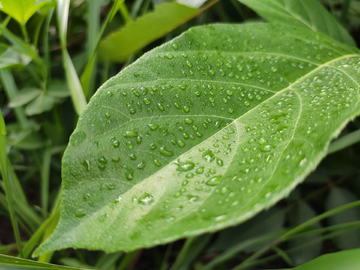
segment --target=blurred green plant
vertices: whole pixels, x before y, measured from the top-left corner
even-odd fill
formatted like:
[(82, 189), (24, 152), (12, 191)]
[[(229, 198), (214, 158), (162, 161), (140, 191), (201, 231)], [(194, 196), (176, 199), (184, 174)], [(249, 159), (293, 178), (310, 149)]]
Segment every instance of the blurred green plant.
[[(209, 1), (202, 6), (188, 7), (172, 1), (152, 0), (98, 0), (0, 0), (0, 104), (2, 115), (0, 122), (0, 168), (2, 177), (0, 194), (1, 254), (29, 258), (34, 249), (51, 235), (58, 223), (61, 209), (75, 201), (61, 194), (61, 160), (70, 136), (77, 124), (78, 119), (97, 88), (120, 70), (126, 67), (147, 51), (173, 38), (193, 26), (219, 22), (229, 23), (265, 20), (305, 28), (327, 35), (331, 38), (354, 47), (359, 44), (360, 16), (358, 1), (338, 0), (315, 1), (311, 0), (275, 0), (257, 1), (237, 0)], [(181, 241), (147, 250), (139, 250), (125, 254), (121, 251), (110, 254), (86, 250), (66, 250), (44, 253), (35, 261), (0, 255), (0, 267), (8, 269), (69, 269), (58, 264), (84, 269), (246, 269), (254, 267), (308, 269), (335, 269), (358, 263), (360, 240), (358, 213), (360, 186), (360, 172), (358, 162), (360, 158), (359, 139), (360, 123), (358, 117), (346, 127), (339, 139), (330, 144), (327, 156), (314, 173), (306, 178), (304, 183), (274, 207), (237, 226), (213, 233), (188, 238), (181, 249)], [(300, 266), (296, 267), (320, 254), (346, 249), (350, 250), (322, 256)], [(153, 71), (162, 60), (169, 63), (175, 59), (159, 59), (148, 69)], [(329, 41), (321, 50), (333, 46), (334, 41)], [(338, 92), (345, 99), (349, 98), (339, 87)], [(281, 40), (280, 35), (273, 33), (273, 40)], [(122, 73), (137, 67), (143, 58), (136, 65), (132, 65)], [(360, 88), (358, 80), (353, 79), (354, 87)], [(160, 231), (153, 234), (162, 242)], [(164, 72), (175, 72), (171, 65)], [(308, 43), (313, 44), (316, 40), (309, 38)], [(15, 238), (11, 237), (12, 231), (8, 228), (13, 228)], [(58, 263), (56, 265), (43, 264), (48, 262)], [(95, 117), (95, 109), (89, 117)], [(194, 67), (195, 60), (188, 62)]]

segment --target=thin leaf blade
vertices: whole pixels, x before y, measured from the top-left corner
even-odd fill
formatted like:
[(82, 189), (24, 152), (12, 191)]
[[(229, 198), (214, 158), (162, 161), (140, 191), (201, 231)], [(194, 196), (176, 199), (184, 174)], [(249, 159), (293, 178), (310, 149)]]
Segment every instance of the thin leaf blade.
[(150, 246), (235, 225), (250, 218), (260, 211), (270, 207), (285, 196), (311, 172), (326, 154), (329, 143), (349, 120), (359, 114), (359, 83), (356, 78), (360, 71), (358, 63), (360, 58), (357, 50), (334, 41), (326, 36), (306, 29), (273, 24), (249, 24), (245, 25), (215, 25), (193, 28), (178, 38), (148, 53), (100, 88), (80, 118), (63, 159), (63, 206), (59, 228), (34, 254), (67, 247), (127, 251)]

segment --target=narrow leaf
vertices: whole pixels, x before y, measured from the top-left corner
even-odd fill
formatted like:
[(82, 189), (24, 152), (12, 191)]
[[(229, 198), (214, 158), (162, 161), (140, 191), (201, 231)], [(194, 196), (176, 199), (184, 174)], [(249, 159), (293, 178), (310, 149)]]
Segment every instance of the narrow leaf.
[(99, 52), (100, 59), (118, 62), (125, 61), (129, 56), (151, 42), (164, 35), (180, 25), (194, 17), (204, 10), (188, 7), (175, 2), (171, 3), (165, 3), (155, 7), (154, 12), (149, 13), (139, 18), (134, 22), (129, 23), (123, 28), (118, 31), (111, 34), (100, 43)]
[(8, 256), (0, 254), (0, 268), (8, 270), (22, 270), (37, 269), (37, 270), (41, 269), (45, 269), (52, 270), (50, 269), (59, 270), (82, 270), (79, 268), (75, 268), (58, 265), (51, 264), (38, 262), (25, 259), (20, 259), (22, 258)]
[(290, 25), (309, 28), (315, 31), (318, 31), (328, 35), (334, 39), (351, 46), (355, 46), (355, 42), (351, 36), (347, 31), (318, 1), (310, 0), (238, 0), (254, 10), (261, 16), (269, 22), (285, 23)]
[(293, 268), (293, 270), (341, 270), (355, 270), (360, 269), (360, 249), (354, 249), (352, 250), (342, 251), (334, 253), (323, 255), (309, 262), (297, 267)]
[(312, 171), (326, 154), (329, 143), (351, 119), (360, 113), (359, 96), (360, 55), (356, 49), (337, 42), (322, 34), (303, 28), (258, 23), (242, 25), (220, 24), (193, 28), (174, 40), (151, 51), (103, 85), (96, 93), (80, 118), (63, 158), (63, 190), (61, 219), (55, 232), (34, 254), (68, 247), (128, 251), (168, 242), (177, 239), (214, 231), (241, 223), (285, 197)]

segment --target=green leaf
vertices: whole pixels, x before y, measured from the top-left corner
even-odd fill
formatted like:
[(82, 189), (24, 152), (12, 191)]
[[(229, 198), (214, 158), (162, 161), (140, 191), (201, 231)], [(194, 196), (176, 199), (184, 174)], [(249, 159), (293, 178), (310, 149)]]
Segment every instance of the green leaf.
[(318, 1), (310, 0), (238, 0), (242, 3), (248, 6), (258, 13), (263, 18), (270, 22), (284, 23), (289, 25), (309, 28), (315, 31), (318, 31), (328, 35), (334, 39), (351, 46), (357, 46), (351, 35), (347, 31)]
[(359, 96), (360, 55), (356, 49), (337, 42), (322, 34), (303, 28), (258, 23), (241, 25), (220, 24), (193, 28), (175, 39), (151, 51), (103, 85), (96, 93), (80, 118), (63, 158), (63, 190), (61, 219), (54, 234), (35, 252), (35, 256), (47, 251), (69, 247), (79, 248), (129, 251), (224, 228), (241, 223), (285, 197), (312, 171), (326, 154), (329, 142), (336, 137), (348, 121), (360, 113)]
[(57, 265), (28, 260), (16, 257), (13, 257), (0, 254), (0, 268), (6, 270), (21, 270), (38, 269), (36, 270), (43, 269), (47, 269), (52, 270), (50, 269), (59, 270), (82, 270), (79, 268), (75, 268)]
[(24, 66), (28, 64), (31, 60), (31, 58), (25, 55), (23, 55), (11, 49), (7, 49), (5, 52), (0, 55), (0, 69), (10, 68), (18, 66)]
[(58, 80), (52, 80), (47, 87), (47, 91), (46, 94), (52, 97), (59, 98), (64, 98), (70, 96), (70, 92), (67, 85), (64, 81)]
[(118, 62), (125, 61), (129, 56), (151, 42), (161, 37), (175, 28), (194, 17), (204, 10), (192, 8), (174, 2), (172, 3), (163, 3), (155, 8), (154, 12), (149, 13), (139, 18), (134, 22), (129, 23), (123, 28), (118, 31), (111, 34), (100, 43), (99, 52), (100, 59)]
[(55, 102), (55, 98), (52, 97), (47, 95), (44, 93), (42, 93), (36, 98), (27, 105), (25, 109), (26, 114), (30, 116), (33, 115), (39, 114), (44, 112), (47, 111), (51, 110)]
[(36, 3), (35, 4), (36, 0), (1, 0), (0, 5), (0, 10), (5, 13), (12, 17), (16, 20), (22, 25), (25, 25), (26, 23), (35, 12), (47, 3), (46, 1), (36, 1), (40, 3)]
[(18, 107), (28, 103), (32, 100), (39, 96), (42, 92), (42, 90), (37, 88), (26, 88), (16, 94), (12, 101), (9, 103), (9, 107)]
[(323, 255), (309, 262), (297, 267), (293, 268), (293, 270), (356, 270), (360, 268), (360, 249), (354, 249), (352, 250), (342, 251), (334, 253)]
[[(352, 193), (344, 189), (338, 188), (333, 188), (330, 193), (326, 201), (326, 209), (327, 211), (345, 204), (356, 201), (358, 200), (356, 196)], [(350, 249), (355, 248), (360, 246), (360, 234), (358, 230), (341, 235), (337, 236), (335, 240), (336, 240), (337, 244), (340, 249)], [(358, 209), (349, 209), (349, 210), (341, 212), (328, 218), (329, 225), (335, 225), (352, 222), (360, 220), (360, 215)]]

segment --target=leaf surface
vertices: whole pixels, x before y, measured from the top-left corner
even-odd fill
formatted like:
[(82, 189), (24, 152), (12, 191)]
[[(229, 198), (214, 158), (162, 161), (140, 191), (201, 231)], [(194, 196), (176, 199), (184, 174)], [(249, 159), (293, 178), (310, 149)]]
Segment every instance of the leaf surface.
[(326, 34), (334, 39), (351, 46), (355, 46), (355, 42), (349, 33), (318, 1), (310, 0), (238, 0), (253, 9), (261, 16), (269, 22), (284, 23), (300, 27), (305, 27)]
[(322, 34), (303, 28), (258, 23), (242, 25), (220, 24), (193, 28), (177, 38), (151, 51), (104, 84), (97, 92), (81, 116), (63, 158), (63, 191), (61, 219), (55, 232), (34, 254), (68, 247), (128, 251), (150, 246), (239, 224), (288, 195), (317, 165), (326, 154), (328, 145), (346, 123), (360, 113), (359, 94), (360, 56), (357, 49), (339, 43)]

